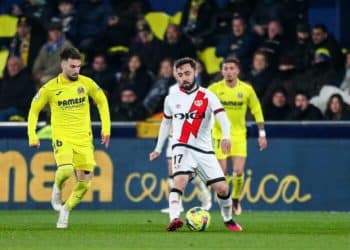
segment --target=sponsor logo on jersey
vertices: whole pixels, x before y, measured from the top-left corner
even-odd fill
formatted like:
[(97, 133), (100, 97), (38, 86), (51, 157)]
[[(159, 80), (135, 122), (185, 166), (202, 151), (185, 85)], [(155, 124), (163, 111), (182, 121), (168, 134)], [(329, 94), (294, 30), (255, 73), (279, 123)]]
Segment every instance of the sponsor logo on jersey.
[(193, 119), (204, 119), (205, 117), (205, 112), (201, 113), (194, 112), (190, 112), (188, 113), (178, 113), (174, 114), (174, 117), (181, 120), (186, 119), (186, 120)]
[(83, 104), (85, 101), (85, 97), (81, 97), (79, 98), (73, 98), (65, 100), (59, 100), (58, 102), (58, 106), (64, 107), (67, 106), (71, 106), (79, 104)]
[(222, 105), (225, 106), (243, 106), (243, 101), (221, 101)]
[(77, 90), (78, 94), (84, 94), (85, 91), (83, 87), (79, 86)]

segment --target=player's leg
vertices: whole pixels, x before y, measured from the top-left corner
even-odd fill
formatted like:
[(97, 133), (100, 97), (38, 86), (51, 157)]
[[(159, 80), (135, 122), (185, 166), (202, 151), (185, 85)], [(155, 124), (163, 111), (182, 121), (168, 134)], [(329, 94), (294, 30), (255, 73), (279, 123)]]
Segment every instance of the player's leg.
[(90, 187), (91, 185), (91, 180), (93, 176), (93, 171), (96, 164), (94, 157), (94, 152), (93, 147), (94, 146), (90, 145), (85, 147), (79, 146), (74, 146), (73, 164), (74, 164), (77, 181), (69, 197), (65, 203), (61, 208), (59, 218), (56, 224), (57, 228), (68, 228), (68, 222), (70, 211), (79, 204)]
[(87, 170), (76, 170), (77, 183), (75, 185), (69, 197), (63, 206), (61, 207), (60, 212), (59, 218), (56, 225), (57, 228), (67, 228), (68, 226), (69, 215), (71, 210), (79, 204), (90, 187), (91, 185), (91, 180), (93, 175), (92, 170), (93, 167), (89, 166), (79, 166), (82, 168), (89, 169)]
[(241, 205), (240, 202), (240, 197), (241, 193), (244, 183), (244, 170), (246, 159), (245, 157), (236, 156), (232, 158), (232, 163), (234, 167), (234, 171), (232, 179), (233, 190), (232, 191), (233, 207), (233, 211), (235, 215), (240, 215), (242, 211)]
[(232, 219), (232, 201), (227, 183), (222, 170), (216, 158), (213, 154), (206, 154), (197, 152), (195, 159), (198, 162), (198, 166), (197, 170), (198, 174), (203, 181), (209, 186), (210, 184), (217, 194), (218, 198), (218, 202), (220, 207), (221, 214), (223, 218), (225, 225), (229, 230), (234, 231), (242, 231), (241, 227)]
[(57, 169), (55, 175), (55, 181), (53, 187), (51, 201), (52, 206), (56, 211), (60, 211), (61, 207), (61, 191), (66, 180), (72, 175), (74, 170), (73, 167), (73, 151), (70, 145), (59, 140), (54, 139), (53, 141), (54, 155), (57, 166)]
[(217, 194), (221, 215), (224, 221), (225, 226), (231, 231), (242, 231), (242, 227), (236, 222), (233, 220), (232, 215), (232, 201), (225, 178), (222, 179), (212, 180), (212, 183), (208, 182), (213, 188)]
[(201, 207), (206, 210), (210, 210), (210, 209), (212, 205), (211, 195), (209, 190), (205, 183), (200, 179), (198, 175), (196, 175), (192, 180), (191, 182), (200, 190), (199, 199), (202, 202)]
[(180, 201), (181, 203), (181, 198), (189, 180), (189, 174), (184, 172), (177, 172), (179, 173), (175, 173), (174, 180), (174, 186), (171, 190), (169, 196), (169, 211), (170, 223), (166, 229), (168, 230), (166, 231), (174, 231), (182, 227), (183, 223), (181, 219), (180, 220), (180, 215), (182, 207)]
[(195, 172), (192, 168), (194, 164), (193, 159), (188, 149), (179, 145), (178, 147), (173, 148), (172, 155), (172, 172), (173, 174), (174, 186), (171, 190), (169, 196), (169, 211), (170, 223), (166, 229), (169, 231), (175, 231), (183, 226), (183, 221), (179, 218), (181, 211), (181, 197), (187, 185), (191, 175)]

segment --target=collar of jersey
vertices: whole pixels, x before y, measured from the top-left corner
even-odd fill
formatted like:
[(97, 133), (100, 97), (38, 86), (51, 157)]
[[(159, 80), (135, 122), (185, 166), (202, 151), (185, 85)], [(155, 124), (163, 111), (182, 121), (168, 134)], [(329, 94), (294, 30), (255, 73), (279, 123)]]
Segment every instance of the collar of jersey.
[(181, 88), (180, 87), (180, 91), (184, 93), (189, 95), (193, 93), (199, 89), (199, 85), (197, 83), (196, 86), (197, 87), (192, 90), (193, 91), (187, 92), (185, 89)]
[(71, 81), (68, 79), (64, 78), (62, 73), (59, 74), (57, 80), (58, 78), (58, 83), (63, 84), (70, 84), (75, 82), (77, 81)]
[(234, 87), (230, 87), (227, 83), (226, 85), (226, 81), (223, 79), (222, 81), (226, 88), (233, 89), (239, 86), (240, 84), (241, 86), (242, 81), (241, 80), (237, 78), (237, 82), (235, 86)]

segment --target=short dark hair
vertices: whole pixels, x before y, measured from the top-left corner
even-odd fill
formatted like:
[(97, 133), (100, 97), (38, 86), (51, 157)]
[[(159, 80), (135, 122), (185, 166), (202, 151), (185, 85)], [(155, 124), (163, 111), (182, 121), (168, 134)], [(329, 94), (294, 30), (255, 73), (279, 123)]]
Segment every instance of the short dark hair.
[(328, 31), (327, 27), (323, 24), (317, 24), (312, 28), (315, 29), (319, 29), (326, 33), (328, 33)]
[(196, 64), (197, 62), (193, 59), (189, 57), (183, 57), (185, 58), (181, 58), (175, 61), (174, 64), (175, 69), (177, 69), (181, 66), (185, 64), (190, 64), (190, 66), (194, 69), (196, 68)]
[(78, 49), (74, 47), (66, 47), (68, 48), (64, 48), (60, 54), (60, 57), (61, 61), (71, 59), (77, 59), (81, 60), (81, 55)]
[(239, 59), (233, 56), (230, 56), (226, 58), (221, 62), (220, 67), (222, 69), (224, 64), (230, 63), (234, 63), (239, 69), (241, 68)]

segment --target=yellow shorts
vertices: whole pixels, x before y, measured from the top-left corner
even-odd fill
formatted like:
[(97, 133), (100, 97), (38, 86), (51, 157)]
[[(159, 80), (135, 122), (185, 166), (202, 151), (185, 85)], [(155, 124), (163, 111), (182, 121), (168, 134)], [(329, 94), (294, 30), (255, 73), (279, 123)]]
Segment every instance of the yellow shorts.
[(62, 165), (73, 164), (74, 168), (78, 170), (83, 170), (92, 172), (96, 164), (94, 157), (94, 148), (92, 144), (84, 146), (80, 145), (77, 145), (70, 143), (57, 139), (53, 139), (52, 144), (53, 144), (54, 154), (55, 160), (58, 167)]
[(221, 160), (229, 157), (238, 156), (243, 157), (247, 157), (247, 140), (246, 136), (231, 136), (231, 149), (230, 153), (226, 155), (222, 153), (220, 145), (221, 140), (213, 138), (213, 148), (216, 155), (217, 159)]

